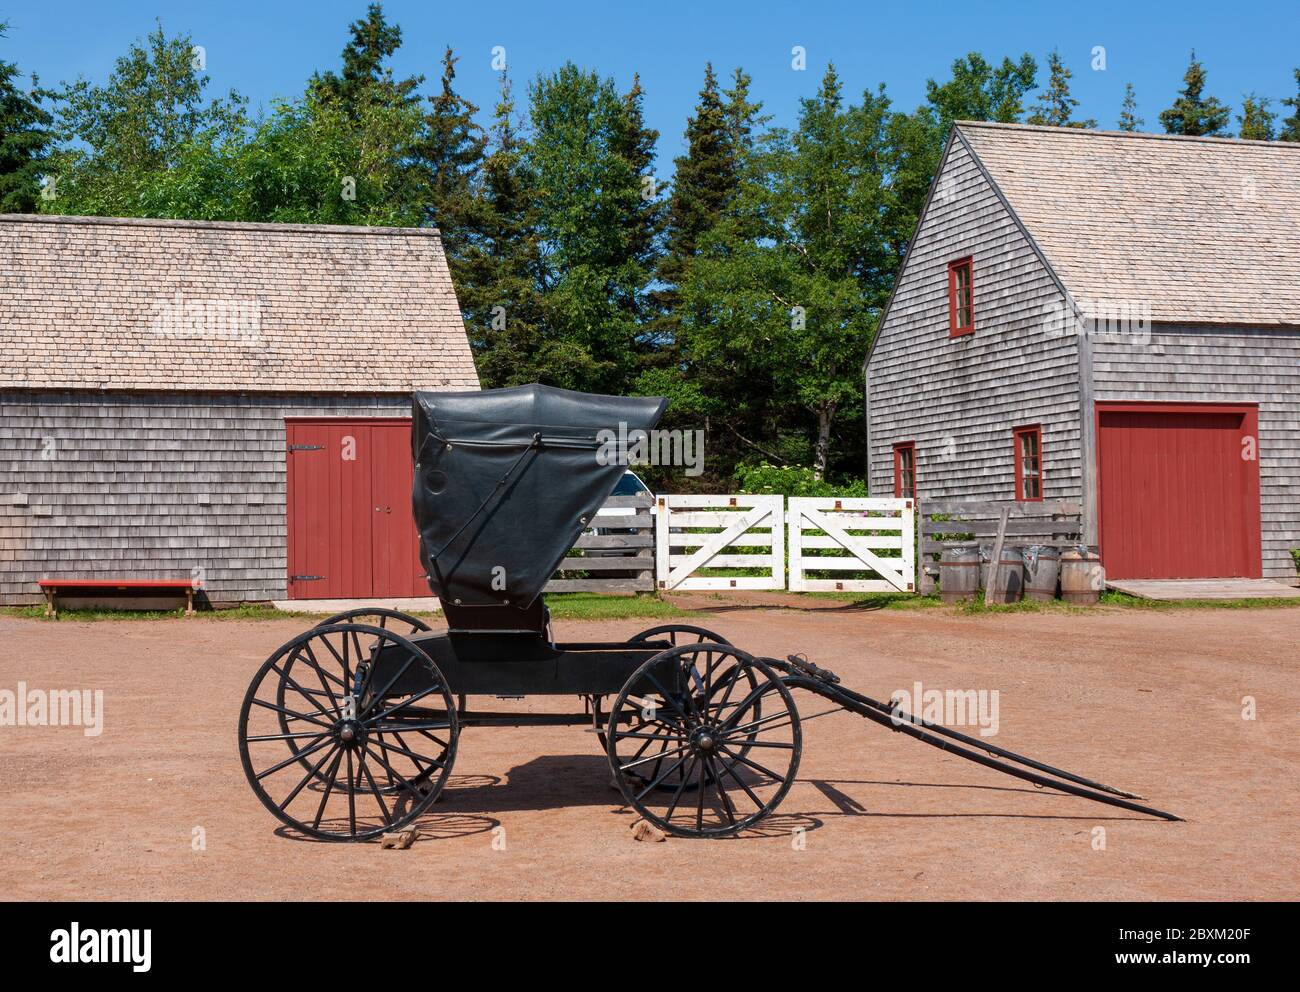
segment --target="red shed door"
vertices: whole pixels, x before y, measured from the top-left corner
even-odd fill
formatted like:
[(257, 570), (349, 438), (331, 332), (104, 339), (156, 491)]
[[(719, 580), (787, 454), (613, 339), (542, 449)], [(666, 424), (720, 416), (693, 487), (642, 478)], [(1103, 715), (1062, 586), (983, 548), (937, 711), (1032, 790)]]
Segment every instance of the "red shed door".
[(430, 595), (418, 558), (417, 538), (411, 511), (413, 468), (409, 445), (410, 420), (286, 420), (287, 470), (288, 592), (290, 599), (401, 597)]
[(1100, 512), (1100, 547), (1109, 578), (1173, 578), (1260, 577), (1261, 565), (1257, 414), (1254, 407), (1138, 405), (1097, 405)]

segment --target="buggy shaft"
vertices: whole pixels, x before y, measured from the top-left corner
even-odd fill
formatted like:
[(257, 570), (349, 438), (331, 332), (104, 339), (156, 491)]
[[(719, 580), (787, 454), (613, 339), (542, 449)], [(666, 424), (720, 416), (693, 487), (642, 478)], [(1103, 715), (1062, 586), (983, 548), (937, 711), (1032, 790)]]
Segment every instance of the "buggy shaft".
[[(917, 722), (915, 717), (900, 710), (895, 717), (893, 707), (845, 688), (804, 673), (785, 663), (777, 662), (777, 666), (786, 672), (782, 680), (789, 688), (801, 688), (827, 699), (845, 709), (897, 732), (904, 733), (931, 746), (1025, 781), (1072, 795), (1119, 808), (1172, 821), (1181, 821), (1182, 817), (1121, 798), (1117, 790), (1102, 791), (1028, 770), (957, 744), (948, 738), (962, 739), (988, 750), (992, 748), (949, 729)], [(998, 748), (998, 753), (1004, 754), (1011, 760), (1052, 771), (1056, 774), (1078, 781), (1079, 777)]]

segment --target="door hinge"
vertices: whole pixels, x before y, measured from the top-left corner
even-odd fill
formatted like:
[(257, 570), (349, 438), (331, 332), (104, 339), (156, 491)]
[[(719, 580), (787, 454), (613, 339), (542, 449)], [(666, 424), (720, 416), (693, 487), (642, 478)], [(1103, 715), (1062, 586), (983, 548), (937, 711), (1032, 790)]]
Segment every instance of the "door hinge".
[(322, 580), (325, 576), (315, 575), (290, 575), (289, 578), (292, 581), (309, 581)]
[(289, 452), (298, 451), (324, 450), (324, 445), (291, 444), (286, 447)]

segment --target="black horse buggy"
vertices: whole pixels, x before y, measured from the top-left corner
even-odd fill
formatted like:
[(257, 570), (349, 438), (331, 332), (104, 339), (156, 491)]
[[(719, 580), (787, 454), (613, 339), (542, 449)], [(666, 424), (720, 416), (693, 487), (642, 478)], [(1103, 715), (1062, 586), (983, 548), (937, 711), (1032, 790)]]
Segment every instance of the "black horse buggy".
[[(441, 601), (447, 628), (436, 632), (416, 616), (369, 608), (333, 616), (281, 646), (257, 671), (243, 701), (237, 729), (241, 760), (250, 785), (273, 816), (306, 835), (329, 840), (364, 840), (409, 825), (437, 800), (452, 773), (462, 730), (474, 726), (589, 725), (606, 752), (617, 787), (636, 813), (673, 835), (725, 838), (755, 824), (776, 809), (795, 781), (804, 741), (794, 691), (810, 692), (882, 726), (1034, 784), (1165, 819), (1179, 818), (1137, 803), (1139, 798), (927, 721), (842, 686), (837, 676), (794, 653), (783, 659), (752, 656), (708, 629), (678, 624), (649, 628), (625, 642), (557, 642), (541, 594), (546, 582), (620, 480), (625, 460), (611, 456), (608, 438), (653, 429), (667, 404), (663, 399), (598, 396), (536, 385), (480, 392), (417, 393), (413, 399), (414, 513), (431, 588)], [(479, 700), (534, 696), (577, 697), (572, 713), (480, 709)]]

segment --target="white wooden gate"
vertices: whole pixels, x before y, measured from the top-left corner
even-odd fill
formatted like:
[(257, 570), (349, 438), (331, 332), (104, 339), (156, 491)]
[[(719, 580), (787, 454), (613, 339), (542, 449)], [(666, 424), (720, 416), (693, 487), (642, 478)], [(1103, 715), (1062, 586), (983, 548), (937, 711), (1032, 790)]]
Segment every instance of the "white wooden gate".
[(656, 497), (656, 577), (659, 590), (778, 589), (784, 588), (784, 500), (783, 496), (725, 495), (669, 495)]
[[(789, 502), (789, 589), (793, 591), (915, 591), (915, 531), (914, 500), (906, 499), (790, 497)], [(833, 573), (833, 577), (809, 577), (809, 573)]]

